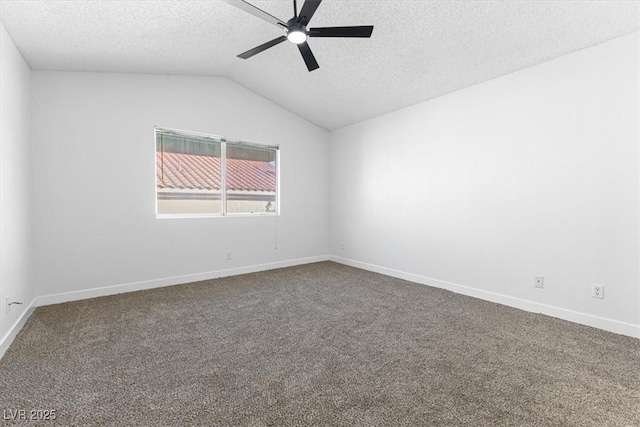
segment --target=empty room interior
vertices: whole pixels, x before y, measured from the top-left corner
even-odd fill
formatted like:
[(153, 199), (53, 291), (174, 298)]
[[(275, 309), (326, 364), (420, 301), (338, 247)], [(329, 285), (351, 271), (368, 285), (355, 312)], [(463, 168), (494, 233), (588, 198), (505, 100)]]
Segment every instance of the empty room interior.
[(640, 1), (342, 1), (334, 0), (124, 1), (0, 0), (0, 404), (2, 425), (343, 426), (640, 426)]

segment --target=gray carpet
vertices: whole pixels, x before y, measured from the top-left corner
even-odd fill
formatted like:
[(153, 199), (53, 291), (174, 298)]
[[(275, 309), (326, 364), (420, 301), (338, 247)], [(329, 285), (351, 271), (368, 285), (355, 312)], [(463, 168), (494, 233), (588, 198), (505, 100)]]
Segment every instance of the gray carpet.
[(0, 363), (0, 409), (56, 410), (56, 419), (42, 425), (151, 425), (292, 426), (308, 425), (417, 426), (640, 426), (640, 353), (639, 340), (332, 263), (315, 264), (37, 308)]

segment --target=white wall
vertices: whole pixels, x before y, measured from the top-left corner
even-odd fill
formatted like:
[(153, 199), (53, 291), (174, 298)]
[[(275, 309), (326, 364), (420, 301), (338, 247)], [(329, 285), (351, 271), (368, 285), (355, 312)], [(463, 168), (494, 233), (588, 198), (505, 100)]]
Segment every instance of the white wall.
[[(37, 236), (36, 275), (39, 296), (237, 268), (326, 255), (329, 250), (328, 192), (329, 184), (328, 172), (329, 136), (327, 132), (224, 78), (54, 72), (33, 72), (32, 79), (35, 204), (34, 230)], [(281, 217), (183, 219), (155, 219), (155, 157), (153, 125), (281, 145)], [(227, 249), (232, 251), (232, 261), (225, 260)]]
[[(332, 253), (342, 261), (518, 306), (635, 335), (639, 322), (639, 95), (638, 32), (510, 75), (333, 132), (331, 136), (331, 205)], [(592, 282), (606, 285), (604, 301), (590, 296)], [(533, 289), (533, 275), (545, 276), (545, 289)]]
[[(4, 349), (3, 345), (10, 330), (25, 312), (35, 297), (31, 272), (32, 264), (32, 238), (30, 226), (31, 211), (30, 200), (31, 181), (29, 160), (30, 134), (30, 107), (29, 103), (30, 83), (30, 69), (16, 48), (2, 24), (0, 24), (0, 356)], [(21, 305), (12, 305), (10, 313), (6, 312), (5, 297), (24, 303)]]

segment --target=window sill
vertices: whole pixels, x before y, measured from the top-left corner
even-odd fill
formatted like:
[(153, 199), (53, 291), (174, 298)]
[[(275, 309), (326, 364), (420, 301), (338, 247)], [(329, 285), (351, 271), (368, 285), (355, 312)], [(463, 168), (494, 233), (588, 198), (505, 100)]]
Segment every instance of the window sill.
[(156, 219), (195, 219), (218, 218), (238, 218), (261, 217), (276, 217), (281, 215), (278, 213), (235, 213), (226, 215), (218, 214), (156, 214)]

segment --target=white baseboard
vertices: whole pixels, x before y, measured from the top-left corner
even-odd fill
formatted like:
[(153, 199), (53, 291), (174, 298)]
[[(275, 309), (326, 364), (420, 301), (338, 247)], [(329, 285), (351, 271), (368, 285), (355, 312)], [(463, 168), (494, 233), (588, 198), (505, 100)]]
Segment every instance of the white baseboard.
[(26, 323), (32, 313), (35, 309), (36, 299), (34, 298), (7, 332), (0, 340), (0, 359), (2, 358), (9, 347), (19, 332)]
[(497, 303), (531, 312), (538, 313), (597, 328), (623, 335), (640, 338), (640, 325), (636, 325), (593, 315), (513, 297), (431, 278), (358, 261), (331, 255), (329, 260), (334, 262), (409, 281), (433, 287), (445, 289), (457, 293)]
[(40, 296), (36, 298), (35, 306), (42, 306), (80, 300), (129, 292), (182, 284), (230, 276), (288, 267), (324, 261), (329, 259), (328, 255), (319, 256), (281, 261), (270, 263), (247, 266), (179, 276), (142, 281), (130, 283), (55, 294)]

